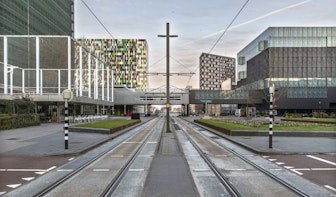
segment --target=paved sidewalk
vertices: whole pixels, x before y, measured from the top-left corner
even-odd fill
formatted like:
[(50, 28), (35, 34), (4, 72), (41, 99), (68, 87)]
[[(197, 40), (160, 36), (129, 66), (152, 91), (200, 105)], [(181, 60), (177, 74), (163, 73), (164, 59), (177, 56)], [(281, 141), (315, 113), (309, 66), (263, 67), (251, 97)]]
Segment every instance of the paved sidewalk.
[[(64, 130), (64, 123), (46, 123), (38, 126), (34, 126), (30, 127), (14, 129), (10, 130), (4, 130), (0, 131), (0, 155), (14, 155), (37, 156), (66, 155), (77, 154), (82, 153), (114, 137), (116, 134), (109, 135), (96, 133), (89, 133), (69, 132), (68, 149), (65, 149)], [(142, 123), (152, 119), (147, 117), (141, 117)]]
[(31, 127), (0, 131), (0, 155), (15, 155), (38, 156), (63, 155), (79, 153), (109, 139), (110, 137), (109, 135), (99, 134), (77, 133), (73, 132), (69, 132), (69, 142), (68, 149), (65, 149), (64, 130), (64, 124), (54, 123), (46, 123), (39, 126), (35, 126)]

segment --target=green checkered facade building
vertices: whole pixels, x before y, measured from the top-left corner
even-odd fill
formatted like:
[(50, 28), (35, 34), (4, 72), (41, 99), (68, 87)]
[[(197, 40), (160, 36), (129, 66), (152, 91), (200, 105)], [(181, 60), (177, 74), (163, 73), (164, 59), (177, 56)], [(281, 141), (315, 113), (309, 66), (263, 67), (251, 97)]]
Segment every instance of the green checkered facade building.
[(81, 43), (93, 53), (99, 53), (103, 58), (111, 67), (114, 73), (114, 86), (125, 86), (129, 88), (140, 89), (146, 89), (148, 85), (147, 77), (148, 65), (148, 47), (146, 39), (79, 39), (78, 41)]

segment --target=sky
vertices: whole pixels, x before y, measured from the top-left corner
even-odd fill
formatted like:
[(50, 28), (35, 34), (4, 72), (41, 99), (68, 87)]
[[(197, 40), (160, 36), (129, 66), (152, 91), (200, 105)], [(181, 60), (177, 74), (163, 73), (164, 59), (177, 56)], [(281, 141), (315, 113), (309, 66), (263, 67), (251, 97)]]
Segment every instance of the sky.
[[(183, 88), (190, 86), (195, 89), (199, 89), (199, 58), (202, 53), (207, 53), (236, 58), (238, 52), (269, 27), (296, 26), (336, 26), (336, 0), (248, 0), (203, 0), (79, 0), (75, 0), (75, 38), (104, 38), (127, 39), (146, 39), (149, 47), (148, 58), (148, 73), (166, 73), (166, 39), (157, 36), (166, 34), (166, 23), (170, 23), (170, 34), (178, 35), (178, 37), (170, 39), (170, 73), (196, 73), (190, 77), (173, 75), (169, 78), (172, 87)], [(166, 80), (165, 76), (159, 75), (157, 76), (149, 76), (149, 88), (155, 88), (165, 86)], [(82, 1), (84, 1), (106, 28), (108, 33), (91, 13)], [(240, 9), (239, 15), (235, 18)], [(216, 40), (220, 41), (215, 45)]]

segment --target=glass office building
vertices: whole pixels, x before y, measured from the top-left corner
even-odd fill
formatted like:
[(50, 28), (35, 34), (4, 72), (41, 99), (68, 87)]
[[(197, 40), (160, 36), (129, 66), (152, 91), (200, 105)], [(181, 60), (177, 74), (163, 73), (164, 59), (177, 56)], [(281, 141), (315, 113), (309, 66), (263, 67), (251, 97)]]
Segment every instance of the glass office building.
[(70, 106), (70, 110), (72, 115), (89, 114), (105, 114), (107, 110), (113, 105), (113, 78), (112, 71), (106, 63), (102, 59), (99, 53), (92, 53), (87, 49), (68, 36), (10, 36), (0, 36), (0, 72), (1, 80), (0, 82), (1, 98), (6, 99), (11, 99), (21, 97), (28, 97), (37, 103), (36, 110), (37, 113), (44, 114), (47, 118), (56, 117), (58, 122), (62, 111), (63, 102), (62, 91), (69, 88), (74, 94), (74, 98)]
[(65, 35), (73, 37), (74, 35), (74, 1), (72, 0), (1, 0), (0, 3), (0, 35)]
[(237, 58), (237, 87), (233, 90), (221, 91), (197, 90), (191, 92), (190, 103), (200, 104), (205, 100), (220, 104), (238, 104), (239, 108), (243, 109), (246, 107), (256, 107), (257, 111), (261, 113), (267, 113), (269, 106), (269, 87), (274, 84), (277, 89), (275, 102), (276, 108), (280, 114), (285, 114), (286, 112), (305, 113), (319, 112), (336, 113), (336, 27), (270, 27), (261, 34), (238, 53)]
[(278, 108), (287, 109), (336, 109), (336, 100), (335, 102), (336, 90), (336, 27), (271, 27), (266, 30), (242, 50), (238, 54), (238, 89), (255, 90), (260, 90), (267, 89), (271, 83), (280, 89), (277, 93), (279, 97), (278, 102)]

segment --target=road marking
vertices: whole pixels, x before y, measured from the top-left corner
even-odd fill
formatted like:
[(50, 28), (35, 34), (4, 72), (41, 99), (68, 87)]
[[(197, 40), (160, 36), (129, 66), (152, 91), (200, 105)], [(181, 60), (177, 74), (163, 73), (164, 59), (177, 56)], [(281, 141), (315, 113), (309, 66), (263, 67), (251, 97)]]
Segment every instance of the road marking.
[(269, 158), (271, 156), (261, 156), (264, 158)]
[(147, 143), (152, 144), (156, 144), (158, 142), (153, 142), (155, 141), (151, 142), (147, 142)]
[(284, 166), (284, 168), (289, 169), (295, 168), (292, 166)]
[(68, 161), (72, 161), (75, 157), (71, 157), (73, 158), (69, 158)]
[(286, 163), (283, 162), (274, 162), (278, 165), (282, 165)]
[(311, 168), (311, 170), (322, 171), (324, 170), (329, 171), (336, 170), (336, 168)]
[(7, 192), (0, 192), (0, 196), (6, 193)]
[(295, 168), (295, 170), (303, 171), (312, 170), (310, 168)]
[(303, 173), (299, 172), (298, 171), (294, 169), (290, 169), (290, 170), (299, 175), (303, 175)]
[(335, 192), (336, 192), (336, 188), (334, 188), (328, 185), (325, 185), (325, 187)]
[(14, 189), (20, 186), (21, 185), (23, 184), (12, 184), (10, 185), (6, 185), (6, 186)]
[(129, 171), (144, 171), (144, 169), (129, 169)]
[(24, 177), (26, 178), (21, 178), (26, 181), (30, 181), (36, 178), (34, 177)]
[(276, 159), (268, 159), (269, 161), (273, 161), (271, 162), (278, 160)]
[(93, 169), (94, 172), (105, 172), (110, 171), (110, 169)]
[(48, 172), (56, 168), (57, 168), (57, 166), (54, 166), (50, 167), (50, 168), (45, 171)]
[(46, 173), (47, 172), (43, 171), (41, 172), (35, 172), (35, 174), (37, 174), (42, 175)]
[(311, 157), (310, 158), (318, 160), (332, 165), (336, 166), (336, 163), (323, 159), (315, 156), (309, 155), (307, 155), (307, 157)]

